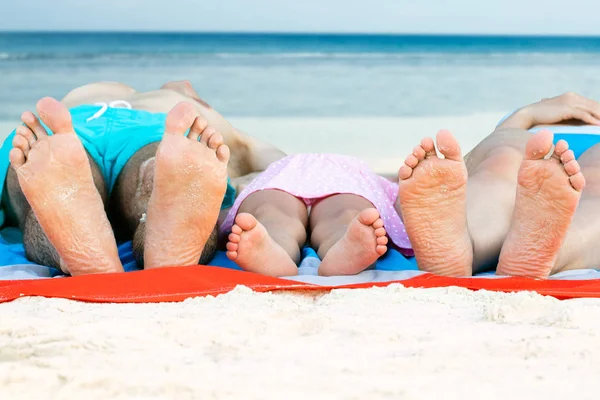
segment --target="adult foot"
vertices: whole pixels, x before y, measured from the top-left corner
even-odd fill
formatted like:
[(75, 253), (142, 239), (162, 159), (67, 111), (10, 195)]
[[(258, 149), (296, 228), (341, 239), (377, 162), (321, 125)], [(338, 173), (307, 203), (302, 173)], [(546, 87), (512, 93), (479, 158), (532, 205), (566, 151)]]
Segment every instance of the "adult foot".
[(149, 268), (165, 266), (185, 266), (198, 264), (202, 251), (216, 224), (227, 185), (227, 165), (230, 154), (229, 148), (223, 144), (223, 137), (210, 126), (204, 118), (198, 116), (196, 109), (189, 103), (183, 102), (176, 105), (167, 115), (165, 133), (156, 154), (152, 194), (148, 203), (144, 252), (144, 267)]
[(229, 236), (227, 246), (227, 256), (244, 270), (257, 273), (276, 277), (297, 275), (297, 267), (286, 251), (271, 238), (266, 229), (253, 215), (246, 213), (241, 213), (236, 216), (235, 223), (232, 228), (232, 232)]
[(353, 275), (361, 272), (375, 263), (375, 261), (387, 251), (387, 245), (388, 241), (383, 222), (377, 210), (373, 208), (369, 208), (360, 212), (358, 216), (353, 220), (349, 224), (345, 234), (339, 241), (330, 248), (319, 266), (318, 274), (324, 276), (343, 275)]
[(568, 149), (568, 143), (562, 140), (556, 144), (553, 154), (549, 159), (545, 159), (553, 145), (553, 133), (549, 131), (540, 131), (529, 140), (526, 146), (526, 154), (519, 170), (515, 209), (510, 229), (501, 251), (496, 274), (540, 278), (546, 278), (550, 275), (580, 199), (581, 194), (586, 182), (572, 151)]
[(436, 153), (435, 145), (431, 138), (425, 138), (406, 159), (399, 171), (399, 197), (402, 218), (420, 269), (432, 273), (449, 276), (470, 276), (472, 272), (473, 250), (467, 226), (466, 209), (466, 187), (468, 175), (462, 156), (460, 147), (453, 135), (447, 131), (439, 131), (436, 138), (438, 151), (446, 158), (439, 158)]
[(37, 103), (37, 111), (41, 119), (55, 133), (50, 137), (33, 113), (24, 113), (22, 119), (26, 125), (18, 128), (9, 157), (11, 164), (16, 171), (21, 188), (42, 229), (60, 257), (61, 268), (64, 272), (77, 275), (123, 271), (118, 255), (116, 243), (112, 229), (107, 217), (102, 199), (94, 184), (92, 173), (87, 155), (73, 128), (70, 114), (64, 105), (51, 98), (44, 98)]

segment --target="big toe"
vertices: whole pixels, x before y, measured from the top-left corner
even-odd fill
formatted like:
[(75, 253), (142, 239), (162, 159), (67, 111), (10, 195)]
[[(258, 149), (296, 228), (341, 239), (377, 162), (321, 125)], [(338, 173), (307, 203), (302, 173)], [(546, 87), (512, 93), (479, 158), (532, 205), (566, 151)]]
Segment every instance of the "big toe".
[(551, 131), (547, 130), (543, 130), (534, 134), (527, 142), (525, 152), (525, 158), (531, 160), (538, 160), (542, 159), (549, 153), (552, 148), (554, 135)]
[(198, 114), (195, 108), (191, 103), (185, 102), (181, 102), (171, 109), (167, 115), (165, 125), (165, 133), (179, 135), (184, 135), (193, 124)]
[(447, 130), (442, 130), (438, 132), (436, 138), (437, 146), (440, 153), (444, 155), (446, 159), (458, 161), (462, 161), (462, 154), (460, 146), (457, 140), (451, 132)]
[(256, 227), (257, 223), (257, 222), (256, 218), (252, 215), (247, 213), (241, 213), (236, 216), (235, 223), (244, 231), (248, 231)]
[(67, 107), (55, 99), (50, 97), (46, 97), (37, 102), (36, 108), (40, 118), (50, 129), (50, 130), (56, 134), (65, 133), (72, 133), (73, 131), (71, 116)]
[(376, 222), (379, 218), (379, 212), (374, 208), (370, 208), (364, 210), (359, 213), (358, 218), (358, 219), (362, 224), (367, 225), (371, 225)]

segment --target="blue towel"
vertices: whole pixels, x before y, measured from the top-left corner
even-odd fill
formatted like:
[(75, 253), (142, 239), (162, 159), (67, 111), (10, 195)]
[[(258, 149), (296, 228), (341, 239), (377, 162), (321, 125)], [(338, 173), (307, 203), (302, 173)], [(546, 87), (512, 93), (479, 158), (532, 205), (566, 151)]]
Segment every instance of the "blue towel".
[[(10, 227), (0, 230), (0, 279), (19, 279), (64, 276), (60, 270), (53, 268), (39, 265), (27, 260), (22, 242), (22, 236), (18, 229)], [(388, 271), (395, 271), (418, 270), (414, 257), (405, 257), (396, 250), (390, 249), (386, 254), (378, 260), (375, 270)], [(320, 261), (315, 251), (307, 246), (303, 251), (303, 258), (299, 268), (299, 275), (316, 275)], [(134, 258), (131, 241), (122, 243), (118, 246), (119, 256), (126, 272), (140, 270)], [(235, 263), (227, 258), (225, 252), (219, 251), (214, 258), (208, 265), (241, 270)]]

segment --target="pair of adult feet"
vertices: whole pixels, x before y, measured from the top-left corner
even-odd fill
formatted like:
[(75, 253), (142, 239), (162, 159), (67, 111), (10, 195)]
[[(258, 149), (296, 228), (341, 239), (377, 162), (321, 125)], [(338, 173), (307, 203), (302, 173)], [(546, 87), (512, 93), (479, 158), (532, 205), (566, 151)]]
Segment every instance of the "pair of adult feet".
[[(438, 157), (432, 138), (425, 138), (406, 159), (399, 171), (400, 186), (399, 195), (402, 217), (420, 269), (437, 274), (451, 276), (472, 276), (473, 247), (467, 223), (467, 185), (468, 175), (459, 144), (449, 131), (440, 131), (436, 136), (437, 148), (444, 158)], [(500, 254), (496, 274), (537, 278), (547, 278), (552, 271), (581, 196), (585, 181), (572, 151), (564, 140), (558, 141), (550, 158), (544, 158), (551, 151), (553, 143), (553, 132), (541, 131), (531, 136), (526, 145), (525, 153), (518, 175), (515, 207), (510, 228)], [(512, 148), (499, 148), (498, 151), (514, 152)]]
[[(21, 188), (42, 229), (60, 257), (60, 267), (66, 273), (73, 275), (124, 271), (119, 259), (114, 235), (102, 199), (95, 186), (89, 161), (83, 145), (75, 133), (70, 114), (64, 105), (52, 98), (43, 98), (36, 106), (39, 117), (54, 134), (49, 135), (37, 117), (29, 111), (22, 115), (23, 125), (17, 129), (10, 155), (10, 161), (17, 174)], [(147, 211), (145, 249), (144, 254), (145, 268), (178, 265), (195, 265), (216, 223), (227, 184), (227, 165), (230, 153), (221, 136), (197, 112), (193, 105), (183, 102), (175, 106), (167, 115), (164, 135), (156, 155), (152, 192)]]

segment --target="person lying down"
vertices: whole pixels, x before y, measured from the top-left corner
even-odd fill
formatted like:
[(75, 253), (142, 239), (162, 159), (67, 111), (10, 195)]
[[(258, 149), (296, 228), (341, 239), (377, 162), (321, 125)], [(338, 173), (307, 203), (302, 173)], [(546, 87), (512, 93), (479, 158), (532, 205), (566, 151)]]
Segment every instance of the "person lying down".
[[(600, 239), (600, 173), (600, 147), (591, 142), (580, 158), (561, 137), (569, 130), (569, 124), (600, 125), (600, 104), (574, 94), (567, 94), (523, 107), (502, 121), (495, 130), (463, 159), (459, 144), (449, 131), (440, 131), (435, 140), (425, 137), (399, 168), (399, 186), (376, 175), (360, 160), (350, 157), (327, 154), (305, 154), (290, 156), (274, 163), (241, 193), (221, 226), (221, 231), (228, 234), (227, 255), (245, 270), (275, 276), (296, 275), (302, 247), (308, 242), (316, 251), (321, 259), (319, 275), (356, 274), (368, 268), (393, 245), (407, 255), (414, 251), (419, 269), (441, 275), (462, 277), (496, 269), (496, 274), (540, 278), (569, 269), (596, 268), (600, 263), (600, 254), (595, 243)], [(588, 189), (582, 200), (582, 193), (587, 181)]]

